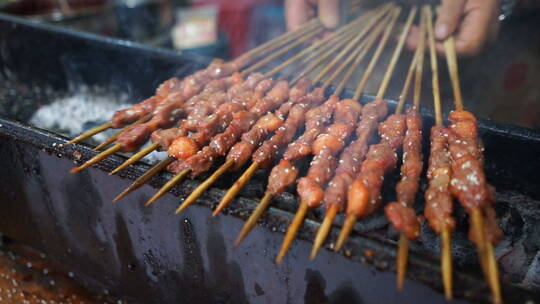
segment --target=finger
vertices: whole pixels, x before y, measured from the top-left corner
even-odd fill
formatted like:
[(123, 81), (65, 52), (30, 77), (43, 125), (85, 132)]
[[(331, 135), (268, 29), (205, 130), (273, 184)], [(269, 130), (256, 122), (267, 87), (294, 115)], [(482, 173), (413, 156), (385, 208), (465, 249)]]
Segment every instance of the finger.
[[(470, 7), (465, 8), (465, 16), (456, 37), (456, 52), (461, 55), (470, 56), (475, 55), (480, 52), (481, 49), (487, 39), (489, 28), (494, 12), (496, 12), (493, 7), (488, 7), (473, 2)], [(488, 1), (483, 1), (483, 5)]]
[(406, 40), (406, 47), (410, 50), (415, 50), (418, 45), (420, 36), (420, 32), (418, 26), (414, 25), (415, 26), (412, 26)]
[(285, 11), (287, 26), (289, 30), (296, 30), (304, 23), (309, 19), (310, 12), (312, 9), (306, 1), (302, 0), (285, 0)]
[(438, 40), (443, 40), (447, 38), (456, 31), (457, 28), (463, 14), (465, 0), (443, 0), (442, 3), (441, 8), (436, 21), (434, 30), (435, 38)]
[(331, 29), (337, 27), (339, 23), (340, 18), (339, 13), (339, 0), (319, 0), (318, 7), (318, 11), (319, 17), (324, 26)]

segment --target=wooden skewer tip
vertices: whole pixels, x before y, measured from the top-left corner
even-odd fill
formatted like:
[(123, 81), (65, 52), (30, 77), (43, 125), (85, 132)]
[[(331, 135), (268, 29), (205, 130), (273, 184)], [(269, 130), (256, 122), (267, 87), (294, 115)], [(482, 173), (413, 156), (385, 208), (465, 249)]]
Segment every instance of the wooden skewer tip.
[(73, 174), (81, 171), (97, 163), (118, 151), (121, 147), (118, 143), (110, 148), (96, 155), (86, 162), (80, 166), (72, 169), (69, 172)]
[(142, 175), (135, 180), (135, 181), (116, 197), (113, 200), (114, 203), (126, 196), (130, 193), (139, 188), (143, 185), (151, 178), (160, 172), (164, 168), (175, 160), (175, 158), (170, 156), (164, 160), (163, 160), (151, 168)]
[(342, 226), (341, 232), (336, 243), (335, 250), (335, 251), (339, 251), (343, 246), (346, 240), (352, 231), (357, 220), (357, 216), (350, 214), (346, 216), (343, 227)]
[(73, 144), (90, 137), (94, 135), (102, 132), (110, 128), (111, 128), (112, 124), (111, 122), (108, 122), (103, 124), (85, 132), (67, 142), (67, 144)]
[(275, 261), (277, 265), (281, 263), (294, 239), (298, 230), (302, 223), (306, 215), (309, 208), (306, 202), (301, 202), (297, 211), (287, 231), (280, 249)]
[(188, 207), (194, 203), (213, 183), (231, 167), (235, 164), (233, 160), (228, 160), (219, 168), (208, 178), (195, 189), (184, 201), (177, 209), (174, 213), (178, 214), (185, 210)]
[(489, 279), (493, 295), (493, 300), (495, 304), (500, 304), (503, 302), (502, 298), (502, 294), (500, 282), (497, 262), (492, 243), (488, 241), (486, 243), (486, 252), (489, 271), (490, 278)]
[(407, 237), (402, 233), (399, 240), (397, 260), (397, 288), (399, 291), (403, 290), (404, 281), (407, 267), (408, 257), (408, 250), (409, 244)]
[(316, 235), (314, 244), (310, 256), (310, 260), (314, 260), (316, 256), (330, 232), (334, 218), (335, 218), (339, 210), (339, 206), (333, 204), (327, 211), (324, 219)]
[(160, 144), (156, 143), (154, 143), (136, 153), (119, 166), (110, 172), (109, 175), (113, 175), (117, 173), (127, 167), (135, 163), (158, 148)]
[(187, 175), (190, 171), (189, 169), (185, 169), (176, 175), (170, 180), (161, 188), (158, 191), (155, 195), (144, 204), (146, 208), (158, 199), (165, 194), (177, 184), (183, 180)]
[(441, 231), (441, 239), (442, 243), (441, 250), (441, 266), (443, 283), (444, 287), (445, 297), (448, 301), (452, 299), (452, 291), (453, 287), (452, 276), (452, 267), (451, 244), (451, 236), (448, 227), (444, 227)]
[(242, 175), (233, 185), (227, 192), (222, 199), (214, 211), (213, 210), (212, 216), (215, 216), (221, 212), (234, 198), (243, 187), (247, 183), (258, 168), (258, 163), (254, 162), (248, 168)]
[(270, 192), (266, 192), (264, 196), (244, 225), (235, 242), (235, 247), (238, 247), (239, 245), (249, 233), (256, 225), (259, 219), (263, 214), (271, 203), (273, 196)]

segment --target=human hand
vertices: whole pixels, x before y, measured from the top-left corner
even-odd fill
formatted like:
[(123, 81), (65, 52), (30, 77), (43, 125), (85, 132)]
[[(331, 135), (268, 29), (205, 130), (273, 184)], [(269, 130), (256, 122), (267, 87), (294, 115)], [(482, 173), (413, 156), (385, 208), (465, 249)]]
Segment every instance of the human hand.
[[(436, 46), (438, 53), (443, 54), (444, 50), (442, 42), (451, 35), (455, 33), (455, 39), (456, 51), (458, 55), (467, 56), (472, 56), (478, 54), (481, 50), (486, 42), (495, 40), (499, 29), (499, 22), (498, 18), (500, 9), (498, 0), (442, 0), (442, 4), (435, 25), (434, 34), (437, 41)], [(416, 26), (412, 28), (407, 41), (407, 46), (411, 49), (415, 49), (418, 44), (420, 33), (419, 28)]]
[(294, 30), (300, 27), (304, 23), (317, 14), (324, 26), (331, 29), (337, 27), (340, 19), (339, 12), (339, 0), (285, 0), (285, 10), (287, 26), (289, 30)]

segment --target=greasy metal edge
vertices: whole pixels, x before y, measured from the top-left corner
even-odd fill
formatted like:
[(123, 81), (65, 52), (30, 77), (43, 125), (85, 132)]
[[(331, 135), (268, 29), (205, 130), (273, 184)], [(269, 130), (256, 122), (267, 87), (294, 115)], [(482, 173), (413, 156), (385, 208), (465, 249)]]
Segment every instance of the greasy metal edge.
[[(45, 152), (73, 160), (75, 164), (79, 164), (96, 154), (89, 145), (81, 144), (67, 145), (68, 138), (51, 132), (0, 118), (0, 136), (6, 136), (17, 142), (31, 145)], [(358, 233), (354, 233), (343, 252), (346, 258), (365, 264), (370, 264), (380, 271), (395, 271), (396, 244), (390, 241), (386, 242), (380, 241)], [(455, 291), (455, 296), (475, 301), (489, 302), (489, 291), (479, 273), (475, 273), (466, 269), (455, 269), (454, 273)], [(412, 278), (442, 292), (442, 284), (440, 279), (439, 261), (426, 256), (411, 252), (409, 258), (409, 268), (408, 277)], [(284, 234), (288, 224), (293, 217), (292, 213), (272, 206), (261, 219), (259, 225), (271, 231), (278, 231)], [(225, 210), (225, 216), (233, 216), (245, 220), (259, 202), (249, 198), (241, 197), (236, 200), (236, 205), (233, 211)], [(512, 295), (512, 300), (518, 296), (524, 300), (540, 298), (540, 295), (518, 287), (503, 283), (503, 287), (506, 296)], [(312, 242), (317, 230), (319, 223), (311, 219), (307, 219), (299, 232), (297, 238)], [(119, 173), (119, 177), (109, 178), (128, 178), (133, 180), (145, 172), (148, 168), (146, 164), (138, 163)], [(94, 166), (108, 173), (124, 161), (125, 157), (114, 155)], [(180, 187), (176, 187), (170, 192), (179, 197), (186, 197), (200, 182), (196, 180), (188, 180)], [(161, 187), (172, 175), (167, 171), (153, 178), (148, 184), (155, 188)], [(217, 204), (201, 199), (199, 204), (213, 209)], [(207, 191), (222, 196), (223, 190), (212, 188)], [(334, 227), (332, 231), (332, 239), (336, 239), (338, 228)], [(326, 249), (331, 248), (334, 244), (327, 244)], [(368, 251), (372, 252), (372, 256), (364, 255)]]

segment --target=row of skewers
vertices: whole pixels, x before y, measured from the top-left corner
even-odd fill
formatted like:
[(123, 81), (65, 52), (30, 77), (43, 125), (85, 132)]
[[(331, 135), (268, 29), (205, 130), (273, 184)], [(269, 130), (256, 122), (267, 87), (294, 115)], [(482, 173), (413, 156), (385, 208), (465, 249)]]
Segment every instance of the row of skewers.
[[(419, 45), (413, 56), (395, 113), (387, 117), (388, 107), (384, 97), (407, 36), (418, 12), (416, 6), (410, 10), (381, 82), (376, 98), (363, 106), (358, 102), (393, 32), (402, 9), (392, 4), (386, 4), (369, 11), (329, 35), (323, 36), (324, 28), (316, 18), (297, 30), (283, 35), (229, 62), (215, 61), (206, 68), (183, 79), (171, 78), (160, 85), (155, 95), (129, 108), (116, 112), (109, 123), (84, 133), (69, 142), (74, 143), (110, 128), (122, 129), (95, 149), (111, 146), (71, 172), (79, 172), (118, 151), (136, 153), (110, 174), (115, 174), (155, 150), (167, 151), (168, 157), (150, 169), (113, 200), (118, 201), (147, 182), (152, 177), (165, 169), (176, 174), (145, 205), (150, 205), (189, 175), (194, 178), (210, 170), (215, 163), (224, 159), (223, 164), (181, 203), (175, 213), (180, 213), (194, 203), (225, 172), (247, 168), (225, 195), (214, 211), (214, 216), (227, 207), (258, 169), (269, 170), (268, 185), (263, 197), (245, 224), (236, 241), (237, 246), (246, 237), (271, 204), (273, 198), (295, 184), (300, 203), (276, 259), (277, 264), (281, 262), (308, 212), (324, 205), (325, 217), (317, 232), (311, 255), (313, 260), (327, 238), (338, 212), (345, 212), (345, 220), (334, 249), (341, 250), (356, 222), (369, 216), (382, 207), (381, 190), (386, 175), (398, 165), (398, 151), (402, 151), (401, 179), (396, 186), (396, 201), (386, 205), (384, 211), (393, 228), (401, 233), (398, 252), (398, 288), (402, 288), (406, 270), (409, 241), (420, 236), (420, 220), (413, 208), (423, 168), (422, 143), (422, 118), (419, 112), (421, 85), (425, 48), (429, 46), (436, 125), (431, 128), (431, 143), (427, 174), (429, 185), (425, 193), (424, 214), (431, 228), (441, 235), (442, 243), (441, 265), (445, 294), (449, 300), (452, 296), (451, 232), (456, 227), (452, 215), (455, 197), (471, 218), (469, 238), (477, 247), (481, 267), (496, 303), (502, 301), (497, 265), (492, 246), (502, 238), (493, 210), (494, 188), (487, 183), (483, 168), (482, 146), (478, 138), (476, 119), (472, 113), (463, 110), (453, 38), (444, 42), (454, 94), (456, 110), (449, 114), (449, 127), (443, 125), (431, 7), (425, 6), (420, 10), (419, 27), (422, 33)], [(342, 90), (369, 53), (371, 57), (352, 98), (339, 99)], [(296, 53), (263, 74), (257, 71), (298, 49)], [(412, 81), (414, 80), (413, 105), (402, 113)], [(299, 164), (311, 158), (307, 175), (300, 177)], [(338, 78), (331, 96), (325, 99), (325, 92)], [(359, 5), (350, 8), (351, 14), (358, 13)], [(152, 143), (141, 149), (149, 139)]]

